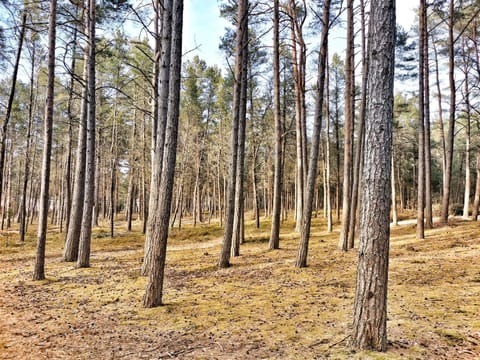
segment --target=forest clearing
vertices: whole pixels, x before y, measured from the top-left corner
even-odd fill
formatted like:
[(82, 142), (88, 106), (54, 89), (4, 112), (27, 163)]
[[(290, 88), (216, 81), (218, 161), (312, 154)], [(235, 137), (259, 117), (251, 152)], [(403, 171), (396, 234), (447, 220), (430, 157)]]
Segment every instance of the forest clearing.
[(35, 237), (32, 229), (23, 245), (16, 241), (18, 235), (2, 233), (0, 289), (0, 359), (167, 359), (171, 358), (216, 359), (480, 359), (480, 271), (477, 264), (480, 254), (480, 233), (478, 223), (451, 219), (449, 227), (436, 227), (426, 232), (426, 240), (415, 240), (415, 225), (408, 221), (392, 227), (390, 259), (388, 312), (388, 348), (386, 353), (355, 352), (348, 346), (355, 286), (356, 251), (343, 252), (337, 249), (338, 223), (332, 233), (327, 233), (324, 218), (313, 218), (309, 267), (300, 269), (294, 267), (299, 237), (294, 231), (294, 221), (282, 224), (280, 250), (268, 251), (270, 222), (263, 219), (259, 230), (251, 220), (245, 223), (245, 243), (241, 248), (241, 256), (233, 258), (231, 268), (217, 269), (217, 260), (221, 244), (222, 229), (216, 224), (186, 225), (181, 230), (173, 229), (169, 242), (165, 277), (164, 306), (148, 309), (141, 307), (147, 278), (140, 276), (144, 239), (138, 223), (130, 234), (119, 222), (116, 237), (111, 239), (106, 228), (94, 228), (93, 233), (91, 267), (79, 269), (62, 261), (63, 236), (54, 227), (48, 231), (45, 281), (31, 281), (34, 261)]

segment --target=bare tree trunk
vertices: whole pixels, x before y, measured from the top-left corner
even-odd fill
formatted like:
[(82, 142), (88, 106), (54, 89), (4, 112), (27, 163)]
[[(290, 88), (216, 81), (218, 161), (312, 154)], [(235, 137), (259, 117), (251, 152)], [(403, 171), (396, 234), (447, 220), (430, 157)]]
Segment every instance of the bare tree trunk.
[(432, 35), (432, 43), (434, 52), (435, 60), (435, 65), (436, 83), (438, 103), (439, 125), (441, 141), (441, 146), (442, 152), (441, 150), (442, 160), (442, 185), (444, 186), (445, 182), (446, 168), (446, 146), (443, 119), (442, 98), (442, 94), (440, 85), (439, 64), (438, 57), (438, 53), (435, 40)]
[(395, 176), (394, 157), (392, 151), (391, 172), (391, 193), (392, 205), (391, 203), (392, 211), (392, 221), (395, 226), (399, 225), (398, 224), (397, 205), (396, 195)]
[(28, 120), (26, 140), (26, 147), (25, 160), (24, 175), (22, 191), (22, 195), (20, 207), (20, 219), (19, 236), (20, 242), (23, 242), (25, 239), (27, 221), (27, 195), (28, 183), (30, 175), (30, 161), (31, 141), (33, 121), (33, 112), (35, 99), (34, 92), (35, 59), (36, 49), (34, 44), (32, 48), (31, 61), (30, 86), (29, 93), (29, 101)]
[[(469, 60), (465, 54), (463, 60), (464, 64), (465, 82), (464, 81), (465, 93), (464, 97), (465, 105), (466, 119), (465, 150), (465, 185), (464, 198), (463, 217), (467, 219), (469, 218), (470, 198), (471, 177), (470, 170), (470, 151), (471, 129), (471, 118), (469, 88), (469, 78), (468, 74), (469, 70)], [(466, 44), (464, 42), (464, 48), (466, 48)]]
[(85, 182), (85, 196), (83, 213), (79, 243), (79, 249), (77, 263), (77, 268), (90, 267), (90, 250), (92, 226), (92, 217), (95, 200), (95, 148), (96, 142), (95, 136), (96, 132), (95, 128), (96, 122), (96, 91), (95, 57), (96, 53), (95, 42), (95, 28), (96, 22), (95, 5), (95, 0), (89, 0), (88, 13), (88, 24), (89, 29), (88, 34), (89, 47), (88, 66), (88, 113), (87, 124), (86, 155)]
[[(295, 98), (295, 122), (296, 144), (296, 181), (295, 214), (296, 224), (295, 231), (300, 232), (302, 225), (302, 219), (305, 195), (306, 171), (306, 143), (304, 117), (305, 106), (304, 97), (305, 90), (304, 77), (304, 48), (302, 30), (304, 18), (298, 19), (298, 6), (295, 0), (289, 0), (288, 8), (290, 16), (290, 21), (292, 48), (292, 57), (294, 78)], [(306, 7), (304, 2), (304, 12), (306, 17)]]
[(354, 119), (354, 99), (355, 95), (354, 72), (354, 45), (353, 0), (347, 0), (347, 41), (345, 65), (345, 114), (344, 137), (344, 162), (342, 218), (339, 242), (339, 248), (344, 251), (349, 250), (348, 234), (350, 219), (350, 209), (351, 199), (352, 181), (351, 177), (352, 171), (352, 161), (353, 149), (352, 138)]
[(19, 66), (25, 33), (26, 25), (26, 20), (27, 12), (23, 11), (17, 50), (16, 55), (15, 63), (13, 69), (11, 86), (8, 99), (7, 107), (5, 111), (5, 116), (3, 124), (1, 129), (0, 160), (0, 202), (1, 202), (3, 187), (3, 177), (6, 152), (6, 146), (7, 148), (6, 140), (7, 136), (8, 126), (10, 120), (16, 88), (17, 82), (17, 78)]
[(242, 84), (241, 83), (243, 79), (242, 72), (244, 51), (242, 47), (243, 43), (244, 34), (247, 30), (247, 22), (248, 0), (240, 0), (238, 3), (238, 14), (236, 42), (236, 55), (234, 77), (234, 89), (232, 130), (231, 139), (231, 159), (229, 171), (226, 208), (225, 213), (226, 216), (223, 242), (219, 262), (219, 268), (226, 268), (230, 266), (230, 257), (234, 227), (235, 195), (235, 187), (237, 175), (237, 168), (238, 154), (237, 150), (239, 141), (238, 137), (241, 100)]
[(45, 261), (45, 250), (49, 204), (49, 191), (50, 169), (52, 142), (54, 99), (55, 71), (55, 54), (56, 32), (56, 8), (57, 4), (56, 0), (50, 0), (50, 10), (48, 46), (48, 69), (47, 92), (44, 128), (44, 144), (42, 164), (41, 191), (41, 203), (38, 227), (36, 257), (35, 266), (33, 276), (33, 280), (41, 280), (45, 279), (45, 273), (44, 269)]
[[(162, 19), (161, 24), (160, 65), (158, 81), (159, 81), (158, 99), (153, 100), (159, 102), (158, 124), (156, 129), (152, 127), (152, 138), (156, 133), (156, 137), (152, 139), (152, 171), (150, 185), (150, 192), (148, 209), (148, 214), (153, 216), (151, 211), (158, 208), (159, 190), (159, 183), (154, 183), (153, 178), (156, 177), (157, 181), (160, 181), (161, 177), (164, 152), (165, 136), (168, 107), (171, 58), (171, 31), (173, 0), (165, 0), (163, 6), (158, 7), (156, 11), (160, 11)], [(152, 260), (153, 249), (151, 249), (151, 234), (153, 223), (149, 224), (147, 220), (143, 265), (142, 263), (141, 275), (147, 275), (147, 269), (151, 267), (149, 264)], [(154, 175), (154, 167), (159, 172)]]
[(244, 207), (244, 174), (245, 152), (246, 115), (248, 70), (248, 2), (247, 0), (245, 17), (244, 21), (245, 31), (242, 38), (242, 53), (241, 88), (240, 93), (239, 116), (238, 141), (237, 154), (237, 165), (235, 191), (235, 204), (233, 230), (232, 245), (232, 256), (240, 256), (240, 244), (244, 243), (243, 213)]
[(129, 182), (128, 189), (128, 199), (127, 208), (128, 206), (127, 215), (127, 231), (132, 231), (132, 222), (133, 218), (134, 208), (136, 193), (136, 187), (135, 183), (137, 166), (136, 165), (137, 160), (136, 145), (136, 131), (137, 111), (134, 111), (132, 130), (132, 134), (130, 150), (131, 151), (130, 160)]
[(449, 69), (448, 73), (449, 77), (450, 93), (450, 115), (449, 119), (446, 155), (446, 163), (445, 182), (443, 188), (443, 194), (441, 212), (441, 221), (444, 225), (448, 223), (449, 207), (451, 187), (452, 167), (454, 146), (455, 128), (456, 93), (454, 73), (455, 64), (454, 51), (454, 21), (455, 23), (454, 14), (454, 0), (450, 0), (448, 28), (449, 32), (448, 39)]
[(418, 161), (417, 184), (417, 213), (416, 236), (417, 240), (424, 240), (424, 217), (425, 195), (425, 134), (424, 129), (425, 119), (424, 115), (425, 111), (424, 94), (425, 96), (424, 85), (424, 76), (425, 62), (424, 57), (425, 45), (424, 47), (426, 33), (425, 26), (426, 26), (425, 22), (426, 0), (420, 0), (419, 17), (419, 82), (419, 93), (418, 98), (419, 104), (418, 110), (419, 114), (418, 125)]
[(330, 179), (331, 175), (330, 156), (330, 89), (329, 91), (330, 83), (330, 72), (328, 60), (328, 56), (327, 54), (326, 65), (326, 83), (325, 88), (326, 96), (326, 100), (325, 107), (326, 105), (325, 118), (326, 118), (325, 122), (326, 126), (325, 133), (325, 181), (324, 179), (325, 185), (325, 202), (324, 206), (326, 210), (327, 224), (327, 230), (330, 234), (333, 230), (332, 219), (331, 192), (331, 184)]
[(362, 39), (361, 43), (362, 47), (362, 91), (359, 120), (358, 138), (357, 149), (355, 155), (353, 171), (353, 180), (351, 201), (350, 208), (349, 229), (347, 239), (349, 249), (354, 248), (354, 244), (357, 216), (357, 210), (359, 201), (360, 173), (363, 163), (363, 157), (365, 137), (365, 124), (367, 101), (367, 85), (369, 60), (368, 56), (369, 50), (366, 40), (365, 7), (364, 0), (361, 0), (360, 8), (362, 23), (361, 29)]
[[(168, 103), (164, 156), (162, 156), (162, 165), (163, 169), (161, 174), (158, 204), (158, 208), (151, 210), (151, 219), (154, 226), (151, 232), (151, 245), (153, 252), (152, 261), (148, 270), (148, 281), (143, 301), (143, 306), (149, 308), (162, 305), (163, 285), (167, 243), (175, 170), (178, 129), (180, 94), (181, 63), (182, 49), (183, 5), (183, 0), (173, 0), (173, 15), (169, 22), (163, 24), (171, 33), (171, 67), (168, 94)], [(152, 180), (157, 181), (158, 170)], [(157, 154), (155, 160), (160, 159)], [(160, 166), (159, 162), (154, 165)]]
[(424, 101), (425, 111), (424, 115), (425, 125), (425, 201), (425, 228), (429, 229), (433, 228), (432, 192), (431, 179), (431, 137), (430, 114), (430, 79), (429, 52), (429, 48), (427, 14), (427, 4), (425, 4), (424, 15), (423, 13), (424, 21), (423, 19), (424, 27), (424, 64), (425, 68), (424, 73)]
[(477, 154), (476, 165), (476, 186), (474, 200), (472, 212), (472, 220), (477, 222), (479, 209), (480, 199), (480, 154)]
[(273, 37), (273, 72), (274, 94), (274, 117), (275, 135), (274, 170), (274, 185), (273, 206), (271, 231), (269, 243), (269, 247), (271, 250), (279, 248), (280, 219), (281, 207), (282, 181), (282, 140), (283, 128), (280, 110), (280, 78), (279, 55), (279, 0), (274, 0)]
[[(86, 128), (87, 126), (88, 104), (88, 90), (87, 86), (88, 78), (88, 43), (85, 49), (84, 59), (83, 78), (85, 85), (82, 91), (81, 110), (79, 125), (78, 144), (77, 142), (75, 177), (72, 202), (72, 207), (70, 215), (69, 225), (67, 229), (63, 257), (64, 261), (72, 262), (77, 260), (82, 218), (83, 214), (85, 187), (86, 142), (87, 134)], [(85, 28), (89, 27), (86, 23)], [(85, 19), (87, 23), (89, 21)]]
[(303, 216), (303, 222), (301, 230), (301, 238), (296, 262), (295, 266), (301, 268), (307, 266), (308, 245), (310, 234), (311, 219), (315, 186), (315, 182), (317, 175), (317, 169), (323, 113), (326, 62), (328, 45), (328, 38), (330, 15), (330, 0), (325, 0), (323, 6), (322, 21), (324, 25), (322, 28), (319, 57), (318, 62), (317, 94), (316, 98), (315, 107), (314, 128), (312, 138), (312, 145), (308, 175), (307, 180), (306, 198)]
[(254, 218), (255, 222), (255, 226), (258, 230), (260, 227), (260, 214), (259, 199), (258, 192), (257, 187), (258, 189), (257, 181), (258, 183), (257, 174), (257, 169), (256, 171), (257, 164), (257, 160), (258, 148), (253, 149), (252, 168), (252, 190)]
[(371, 43), (369, 54), (368, 98), (372, 100), (368, 102), (365, 145), (365, 163), (363, 171), (363, 190), (362, 199), (356, 288), (355, 295), (352, 344), (355, 348), (382, 351), (387, 350), (387, 293), (390, 227), (391, 162), (393, 105), (394, 56), (395, 48), (395, 0), (384, 1), (372, 0), (370, 12), (371, 30), (369, 36)]

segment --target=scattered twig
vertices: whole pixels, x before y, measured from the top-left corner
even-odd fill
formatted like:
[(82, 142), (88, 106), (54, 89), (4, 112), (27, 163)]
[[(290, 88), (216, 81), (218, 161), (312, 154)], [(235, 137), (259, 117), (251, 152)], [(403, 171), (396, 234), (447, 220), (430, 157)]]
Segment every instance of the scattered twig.
[(332, 344), (328, 346), (329, 349), (341, 343), (342, 343), (350, 337), (350, 335), (347, 335), (347, 336), (343, 338), (339, 341)]

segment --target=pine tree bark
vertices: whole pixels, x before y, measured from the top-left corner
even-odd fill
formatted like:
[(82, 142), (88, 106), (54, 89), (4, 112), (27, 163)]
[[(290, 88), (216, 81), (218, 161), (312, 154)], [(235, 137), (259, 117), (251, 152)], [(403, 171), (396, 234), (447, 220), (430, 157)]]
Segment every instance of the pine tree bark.
[(236, 54), (234, 74), (233, 109), (232, 129), (231, 138), (231, 158), (229, 168), (229, 172), (227, 192), (227, 197), (225, 209), (225, 222), (223, 242), (218, 266), (221, 268), (226, 268), (230, 266), (230, 258), (234, 226), (235, 198), (235, 190), (236, 186), (238, 153), (237, 151), (238, 145), (239, 122), (241, 101), (242, 85), (241, 83), (243, 78), (242, 73), (244, 51), (242, 47), (244, 34), (247, 30), (247, 22), (248, 0), (239, 0), (238, 5), (237, 30), (236, 39)]
[(7, 143), (7, 136), (8, 126), (10, 121), (11, 113), (13, 106), (13, 102), (15, 95), (19, 65), (20, 60), (22, 51), (26, 27), (26, 22), (27, 12), (23, 11), (17, 50), (16, 54), (15, 63), (13, 68), (12, 79), (6, 110), (5, 111), (5, 116), (1, 131), (0, 158), (0, 199), (2, 198), (3, 186), (3, 176), (5, 164), (5, 160)]
[(440, 134), (441, 142), (442, 169), (442, 190), (443, 192), (443, 187), (445, 183), (446, 165), (446, 148), (444, 127), (443, 118), (442, 95), (440, 82), (439, 67), (438, 53), (435, 40), (432, 35), (432, 44), (434, 52), (435, 62), (436, 86), (437, 90), (438, 108), (439, 120), (438, 118)]
[(446, 146), (446, 157), (445, 180), (443, 188), (443, 193), (441, 211), (441, 217), (440, 221), (444, 224), (448, 223), (450, 197), (453, 159), (455, 129), (456, 93), (454, 71), (455, 67), (454, 48), (454, 27), (455, 23), (454, 10), (454, 0), (450, 0), (449, 7), (448, 34), (447, 45), (448, 49), (449, 67), (448, 74), (450, 90), (450, 110), (448, 126), (448, 134)]
[(244, 212), (244, 174), (245, 152), (246, 124), (246, 114), (248, 78), (248, 0), (245, 11), (244, 26), (244, 31), (242, 39), (242, 53), (241, 88), (239, 110), (238, 144), (237, 151), (237, 167), (235, 185), (235, 205), (234, 214), (233, 231), (231, 256), (240, 256), (240, 244), (244, 243), (244, 224), (243, 220)]
[(331, 145), (330, 138), (330, 72), (328, 59), (328, 55), (327, 53), (326, 68), (326, 81), (325, 90), (326, 94), (325, 111), (325, 155), (325, 177), (324, 181), (325, 185), (325, 192), (324, 196), (325, 200), (324, 207), (326, 212), (327, 224), (327, 232), (331, 233), (333, 229), (332, 216), (331, 184), (330, 178), (331, 176), (331, 169), (330, 158), (331, 154), (330, 149)]
[(49, 34), (48, 37), (48, 73), (46, 102), (44, 126), (44, 145), (42, 163), (42, 168), (40, 204), (40, 210), (38, 226), (36, 257), (35, 266), (33, 276), (33, 280), (41, 280), (45, 279), (45, 251), (48, 213), (49, 207), (49, 192), (50, 170), (52, 142), (53, 121), (54, 101), (55, 69), (55, 55), (56, 33), (56, 16), (57, 0), (50, 0)]
[(417, 240), (424, 240), (424, 218), (425, 196), (425, 133), (424, 129), (425, 119), (424, 115), (425, 111), (424, 94), (425, 96), (424, 85), (425, 78), (424, 80), (425, 59), (424, 54), (425, 48), (424, 44), (426, 31), (425, 30), (425, 15), (426, 0), (420, 0), (419, 14), (419, 74), (418, 79), (419, 83), (418, 108), (419, 117), (418, 120), (418, 160), (417, 183), (417, 213), (416, 236)]
[(354, 242), (356, 229), (357, 215), (357, 211), (359, 200), (359, 194), (361, 171), (363, 164), (363, 159), (365, 132), (365, 123), (367, 99), (368, 63), (369, 65), (368, 54), (369, 50), (368, 47), (366, 33), (365, 7), (364, 0), (361, 0), (360, 8), (362, 23), (361, 29), (362, 39), (361, 43), (362, 51), (362, 69), (361, 100), (359, 118), (358, 139), (353, 168), (353, 179), (351, 201), (350, 208), (349, 227), (347, 239), (349, 249), (354, 248)]
[[(72, 200), (72, 208), (70, 214), (69, 225), (67, 228), (65, 244), (63, 255), (63, 260), (67, 262), (73, 262), (77, 260), (79, 243), (83, 213), (85, 189), (85, 175), (86, 153), (87, 129), (88, 103), (88, 90), (87, 86), (88, 80), (88, 66), (89, 46), (87, 42), (85, 49), (83, 73), (83, 79), (85, 84), (82, 90), (81, 109), (78, 133), (78, 139), (76, 153), (75, 179)], [(85, 28), (88, 32), (88, 20), (85, 16)]]
[[(183, 10), (183, 0), (174, 0), (171, 22), (162, 25), (170, 29), (171, 35), (171, 67), (168, 94), (168, 102), (164, 148), (164, 153), (162, 159), (162, 170), (160, 182), (158, 208), (151, 210), (151, 218), (155, 225), (151, 233), (153, 257), (148, 270), (148, 280), (145, 294), (143, 300), (143, 306), (149, 308), (162, 305), (163, 285), (166, 253), (171, 207), (175, 170), (178, 130), (178, 126), (180, 95), (182, 44)], [(156, 166), (161, 165), (156, 162)]]
[(433, 219), (432, 196), (431, 163), (432, 165), (431, 154), (431, 132), (430, 117), (431, 119), (430, 110), (430, 76), (429, 53), (429, 38), (427, 16), (428, 5), (426, 3), (425, 6), (423, 15), (424, 31), (424, 87), (424, 106), (425, 110), (424, 114), (425, 126), (424, 132), (425, 138), (425, 229), (433, 229)]
[[(464, 86), (465, 92), (464, 97), (466, 121), (465, 132), (465, 182), (464, 197), (463, 218), (467, 219), (469, 218), (470, 200), (471, 176), (470, 169), (470, 155), (471, 151), (470, 147), (471, 135), (471, 118), (470, 97), (469, 90), (470, 92), (469, 81), (469, 61), (468, 57), (464, 54), (464, 73), (465, 77)], [(464, 48), (466, 48), (466, 44), (464, 42)]]
[(88, 106), (86, 150), (85, 189), (85, 196), (79, 243), (79, 249), (77, 263), (78, 268), (90, 267), (90, 251), (93, 213), (93, 209), (95, 202), (95, 150), (96, 140), (95, 136), (96, 132), (96, 77), (95, 70), (96, 66), (95, 61), (96, 54), (95, 37), (96, 17), (95, 0), (89, 0), (88, 7), (88, 40), (89, 44), (88, 67)]
[(349, 250), (348, 235), (350, 219), (350, 210), (352, 183), (352, 164), (353, 146), (352, 139), (354, 119), (354, 99), (355, 95), (354, 72), (354, 45), (353, 0), (347, 0), (347, 40), (345, 66), (345, 114), (344, 137), (344, 152), (343, 187), (342, 196), (343, 194), (342, 217), (339, 244), (339, 248), (344, 251)]
[(280, 107), (280, 69), (279, 64), (280, 60), (279, 55), (279, 0), (274, 0), (273, 15), (273, 77), (274, 95), (273, 112), (274, 116), (275, 136), (274, 161), (274, 188), (271, 233), (270, 235), (269, 246), (270, 250), (277, 249), (279, 248), (280, 221), (281, 205), (282, 183), (282, 138), (283, 128)]
[(31, 61), (30, 83), (29, 96), (29, 100), (28, 121), (26, 139), (25, 166), (24, 164), (24, 176), (22, 188), (22, 194), (19, 213), (20, 213), (19, 240), (22, 243), (25, 239), (27, 221), (27, 205), (28, 185), (30, 174), (30, 163), (31, 159), (30, 157), (32, 129), (33, 123), (34, 93), (35, 59), (36, 49), (35, 44), (32, 48)]
[(474, 200), (472, 212), (472, 220), (477, 222), (479, 209), (480, 201), (480, 154), (477, 154), (476, 165), (476, 184)]
[(326, 72), (326, 64), (328, 45), (328, 35), (330, 24), (330, 0), (325, 0), (323, 6), (322, 23), (323, 23), (321, 35), (319, 56), (318, 61), (317, 94), (315, 104), (314, 126), (312, 138), (312, 144), (307, 182), (305, 205), (303, 216), (303, 221), (301, 231), (301, 238), (296, 262), (295, 266), (301, 268), (307, 266), (308, 245), (309, 243), (313, 200), (315, 189), (315, 182), (317, 175), (317, 168), (320, 144), (320, 138), (322, 125), (324, 98), (324, 92)]
[[(156, 11), (161, 10), (161, 36), (159, 65), (158, 82), (159, 82), (158, 95), (158, 99), (153, 99), (154, 102), (158, 100), (158, 123), (156, 129), (152, 127), (152, 137), (156, 134), (155, 138), (152, 138), (152, 171), (150, 182), (150, 191), (146, 229), (146, 234), (144, 250), (144, 257), (141, 272), (143, 276), (147, 275), (147, 269), (151, 267), (150, 262), (152, 261), (153, 251), (151, 247), (151, 234), (153, 230), (154, 223), (149, 221), (152, 209), (158, 208), (159, 192), (163, 161), (168, 105), (171, 57), (171, 30), (172, 18), (173, 0), (164, 0), (163, 6), (158, 7)], [(154, 79), (154, 83), (158, 80)]]
[(367, 111), (365, 149), (365, 161), (363, 173), (363, 183), (357, 275), (354, 309), (353, 331), (351, 342), (354, 348), (385, 351), (387, 347), (387, 292), (390, 224), (391, 162), (393, 105), (393, 92), (395, 41), (395, 0), (382, 1), (374, 0), (371, 3), (371, 27), (370, 36), (371, 46), (369, 56), (368, 95), (369, 101)]

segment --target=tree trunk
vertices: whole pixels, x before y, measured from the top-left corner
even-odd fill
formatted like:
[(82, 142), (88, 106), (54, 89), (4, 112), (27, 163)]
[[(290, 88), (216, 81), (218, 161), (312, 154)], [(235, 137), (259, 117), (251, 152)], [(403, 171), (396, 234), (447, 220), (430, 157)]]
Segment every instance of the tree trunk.
[(19, 66), (25, 33), (27, 12), (23, 11), (17, 50), (16, 55), (15, 63), (13, 69), (12, 79), (11, 86), (8, 99), (7, 107), (5, 111), (5, 116), (3, 124), (1, 129), (0, 160), (0, 204), (1, 202), (3, 187), (3, 176), (5, 164), (6, 149), (7, 145), (6, 141), (7, 137), (8, 125), (10, 120), (16, 88), (17, 82), (17, 78)]
[[(72, 204), (72, 208), (70, 214), (69, 224), (67, 228), (65, 244), (63, 255), (64, 261), (71, 262), (76, 261), (78, 257), (78, 250), (83, 212), (85, 188), (85, 175), (86, 153), (86, 148), (88, 105), (88, 90), (87, 86), (88, 78), (88, 60), (89, 46), (87, 42), (85, 50), (83, 73), (83, 78), (85, 85), (82, 91), (81, 109), (76, 157), (75, 179), (73, 191)], [(88, 29), (88, 20), (85, 16), (85, 29)]]
[(362, 39), (362, 80), (361, 101), (359, 119), (358, 139), (353, 168), (353, 180), (351, 201), (350, 208), (349, 227), (347, 239), (349, 249), (354, 248), (354, 243), (357, 218), (357, 211), (359, 200), (360, 177), (361, 177), (360, 171), (363, 165), (363, 157), (365, 137), (365, 124), (367, 100), (367, 91), (368, 69), (369, 64), (368, 55), (369, 49), (366, 43), (365, 5), (363, 0), (361, 0), (360, 8), (362, 23), (361, 29)]
[(444, 225), (448, 223), (451, 183), (453, 158), (455, 130), (456, 93), (454, 73), (455, 66), (454, 49), (454, 0), (450, 0), (448, 28), (449, 32), (447, 44), (449, 57), (449, 71), (448, 71), (450, 90), (450, 113), (449, 117), (446, 156), (445, 182), (443, 188), (443, 194), (441, 210), (441, 221)]
[(280, 221), (281, 205), (282, 183), (282, 138), (283, 128), (280, 110), (280, 78), (279, 55), (279, 0), (274, 0), (273, 37), (273, 74), (274, 96), (274, 102), (273, 106), (275, 133), (274, 166), (274, 189), (273, 200), (272, 221), (270, 238), (269, 243), (269, 247), (271, 250), (279, 248)]
[[(464, 66), (465, 80), (464, 84), (465, 90), (465, 95), (464, 95), (466, 119), (465, 150), (465, 185), (464, 198), (463, 217), (467, 219), (469, 218), (470, 198), (471, 177), (470, 172), (470, 151), (471, 129), (471, 120), (469, 88), (469, 78), (468, 74), (469, 70), (468, 59), (464, 54), (464, 60), (463, 58)], [(464, 42), (464, 48), (466, 48), (466, 44)]]
[(424, 55), (425, 47), (424, 45), (426, 32), (425, 29), (425, 15), (426, 0), (420, 0), (419, 14), (419, 74), (418, 79), (419, 83), (418, 110), (419, 114), (418, 123), (418, 160), (417, 183), (417, 213), (416, 236), (417, 240), (424, 240), (424, 217), (425, 195), (425, 133), (424, 129), (425, 119), (424, 115), (425, 111), (424, 94), (425, 96), (424, 85), (424, 74), (425, 64)]
[(476, 184), (474, 200), (472, 212), (472, 219), (473, 221), (477, 221), (480, 202), (480, 154), (477, 154), (476, 165)]
[(245, 152), (246, 115), (248, 70), (248, 0), (247, 2), (245, 12), (244, 26), (245, 30), (242, 39), (242, 53), (241, 88), (239, 111), (238, 143), (237, 152), (237, 167), (235, 185), (235, 204), (233, 228), (232, 247), (232, 256), (240, 256), (240, 244), (244, 243), (243, 213), (244, 209), (244, 174)]
[(88, 34), (89, 49), (88, 62), (88, 108), (86, 150), (85, 185), (85, 194), (84, 205), (79, 244), (79, 249), (77, 263), (77, 268), (90, 267), (90, 250), (92, 226), (92, 217), (95, 200), (95, 147), (96, 143), (95, 139), (96, 111), (96, 91), (95, 57), (96, 53), (95, 42), (95, 27), (96, 23), (95, 6), (95, 0), (89, 0), (88, 13), (88, 25), (89, 29)]
[(425, 127), (424, 131), (425, 141), (425, 229), (433, 229), (432, 189), (431, 182), (431, 137), (430, 114), (430, 78), (429, 74), (430, 70), (429, 61), (429, 44), (428, 37), (427, 6), (426, 2), (423, 16), (424, 30), (424, 93), (425, 91), (424, 100), (425, 111), (424, 114), (424, 121)]
[(49, 24), (48, 47), (48, 72), (47, 89), (44, 128), (44, 144), (42, 164), (41, 189), (40, 200), (41, 198), (40, 212), (38, 226), (36, 257), (33, 280), (41, 280), (45, 279), (45, 273), (44, 269), (45, 261), (45, 250), (47, 227), (47, 222), (49, 206), (49, 191), (50, 169), (52, 142), (54, 99), (55, 71), (55, 54), (56, 32), (56, 10), (57, 4), (56, 0), (50, 0), (50, 15)]
[(325, 122), (326, 126), (325, 133), (325, 179), (324, 181), (325, 185), (325, 201), (324, 206), (326, 211), (327, 223), (327, 232), (331, 233), (333, 229), (332, 220), (331, 192), (331, 183), (330, 179), (331, 175), (330, 154), (330, 92), (329, 88), (330, 84), (330, 72), (328, 60), (328, 56), (327, 54), (326, 65), (326, 84), (325, 89), (326, 95), (326, 99)]
[(330, 15), (330, 0), (325, 0), (323, 6), (322, 21), (324, 25), (322, 28), (320, 48), (318, 63), (317, 93), (315, 105), (315, 109), (314, 126), (312, 138), (312, 145), (308, 175), (307, 180), (306, 198), (301, 231), (301, 238), (296, 262), (295, 266), (300, 268), (307, 266), (308, 245), (310, 234), (311, 219), (315, 186), (315, 182), (317, 175), (317, 168), (319, 152), (323, 112), (326, 61), (328, 45), (328, 38)]
[(363, 188), (361, 212), (356, 290), (355, 295), (352, 345), (358, 349), (385, 351), (387, 347), (387, 289), (390, 227), (391, 161), (393, 105), (394, 56), (395, 48), (395, 0), (382, 1), (372, 0), (370, 12), (372, 25), (369, 36), (371, 43), (369, 56), (368, 95), (369, 100), (367, 114), (365, 146), (365, 163), (363, 173)]
[(32, 48), (30, 81), (29, 98), (28, 123), (27, 127), (26, 144), (24, 174), (22, 190), (22, 194), (20, 208), (20, 215), (19, 238), (20, 242), (23, 242), (25, 239), (27, 221), (27, 195), (28, 183), (30, 175), (30, 159), (32, 128), (33, 124), (34, 94), (35, 57), (36, 52), (35, 44)]
[(351, 199), (352, 181), (351, 177), (352, 171), (352, 162), (353, 148), (352, 139), (354, 119), (354, 99), (355, 95), (354, 72), (354, 40), (353, 7), (353, 0), (347, 0), (347, 41), (345, 65), (345, 114), (344, 137), (344, 143), (343, 194), (342, 217), (341, 228), (339, 242), (339, 248), (344, 251), (349, 250), (348, 234), (350, 219), (350, 209)]
[(225, 222), (224, 235), (219, 262), (219, 268), (226, 268), (230, 266), (230, 257), (234, 227), (235, 200), (237, 172), (238, 144), (239, 122), (241, 101), (242, 85), (243, 75), (242, 77), (243, 59), (244, 53), (242, 49), (244, 34), (247, 30), (247, 22), (248, 0), (240, 0), (238, 3), (238, 9), (236, 43), (236, 54), (234, 76), (233, 107), (233, 114), (231, 140), (231, 160), (229, 168), (229, 173), (227, 193), (227, 200), (225, 210)]
[[(148, 281), (143, 301), (143, 306), (149, 308), (162, 305), (163, 283), (171, 205), (175, 171), (180, 95), (181, 64), (182, 48), (183, 6), (183, 0), (173, 0), (173, 15), (168, 22), (162, 25), (171, 32), (171, 67), (168, 94), (168, 106), (164, 148), (164, 156), (162, 156), (162, 170), (160, 182), (158, 208), (151, 210), (151, 223), (154, 228), (150, 230), (153, 255), (148, 271)], [(157, 181), (158, 170), (152, 180)], [(158, 162), (154, 166), (161, 166)], [(158, 160), (159, 156), (154, 159)]]
[[(156, 129), (152, 127), (152, 171), (150, 185), (150, 192), (148, 210), (148, 214), (150, 217), (152, 209), (158, 208), (159, 190), (160, 184), (153, 181), (154, 175), (159, 182), (161, 177), (164, 152), (165, 136), (168, 107), (171, 58), (171, 30), (172, 16), (173, 0), (165, 0), (162, 6), (158, 7), (156, 11), (160, 11), (162, 19), (161, 22), (161, 42), (160, 46), (161, 52), (159, 56), (160, 66), (158, 77), (159, 84), (158, 99), (152, 100), (159, 102), (158, 124)], [(143, 263), (141, 270), (142, 275), (147, 275), (147, 269), (151, 267), (149, 264), (152, 260), (153, 249), (151, 249), (151, 234), (153, 223), (149, 225), (147, 221)], [(153, 79), (154, 83), (157, 80)]]

